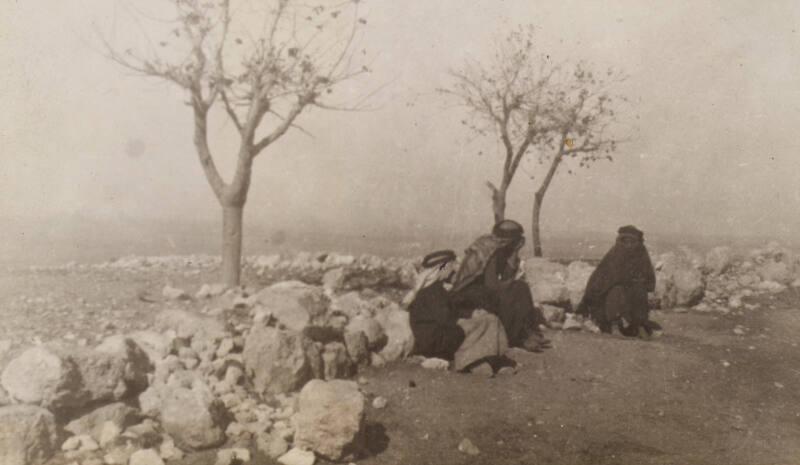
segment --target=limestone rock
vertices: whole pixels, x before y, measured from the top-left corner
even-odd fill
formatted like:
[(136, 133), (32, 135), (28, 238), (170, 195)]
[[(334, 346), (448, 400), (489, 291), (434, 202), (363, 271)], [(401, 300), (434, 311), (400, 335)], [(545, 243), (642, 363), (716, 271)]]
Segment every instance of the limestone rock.
[(137, 423), (141, 418), (139, 411), (121, 402), (118, 402), (100, 407), (70, 422), (63, 428), (67, 431), (75, 435), (89, 435), (99, 441), (105, 423), (110, 422), (123, 430), (128, 427)]
[(80, 408), (94, 402), (119, 400), (129, 393), (128, 381), (131, 373), (127, 361), (120, 357), (85, 348), (53, 345), (30, 348), (9, 363), (2, 375), (2, 385), (12, 397), (24, 403), (39, 405), (46, 408), (56, 410)]
[(215, 318), (196, 314), (188, 311), (173, 309), (167, 309), (156, 315), (154, 325), (157, 330), (162, 331), (171, 330), (175, 331), (177, 337), (188, 339), (201, 336), (206, 339), (217, 340), (223, 339), (226, 335), (224, 324), (219, 320)]
[(347, 331), (344, 334), (345, 344), (348, 356), (353, 363), (360, 366), (364, 366), (369, 364), (369, 359), (368, 340), (364, 332), (360, 331), (355, 332)]
[(293, 448), (285, 454), (278, 458), (278, 462), (284, 465), (313, 465), (315, 462), (315, 456), (313, 452), (304, 450), (297, 448)]
[(719, 275), (725, 273), (732, 265), (734, 261), (734, 255), (731, 248), (726, 246), (721, 246), (719, 247), (715, 247), (708, 252), (705, 257), (704, 268), (712, 275)]
[(395, 304), (392, 305), (377, 312), (375, 319), (382, 327), (387, 337), (386, 345), (380, 350), (380, 354), (388, 363), (405, 357), (410, 354), (413, 349), (414, 341), (414, 337), (410, 327), (409, 313), (403, 310)]
[(275, 459), (285, 454), (289, 448), (287, 441), (281, 436), (274, 434), (263, 434), (257, 438), (257, 448), (263, 453), (269, 457)]
[(324, 369), (323, 378), (327, 380), (350, 377), (353, 373), (353, 365), (348, 355), (345, 345), (339, 342), (332, 342), (325, 345), (322, 353), (322, 357)]
[(134, 452), (130, 457), (129, 461), (129, 465), (164, 465), (164, 461), (156, 451), (152, 449), (145, 449)]
[(697, 304), (702, 300), (705, 289), (705, 283), (701, 271), (685, 256), (670, 252), (660, 256), (656, 266), (656, 295), (662, 308), (685, 307), (690, 307)]
[(162, 290), (162, 294), (166, 299), (173, 300), (188, 300), (191, 298), (187, 292), (182, 289), (173, 287), (167, 284)]
[(289, 392), (301, 388), (313, 375), (311, 365), (307, 357), (306, 352), (313, 343), (301, 333), (294, 333), (270, 327), (254, 327), (246, 339), (243, 358), (247, 373), (252, 380), (255, 391), (261, 394), (275, 394)]
[(174, 337), (171, 337), (166, 334), (159, 333), (155, 331), (145, 330), (131, 333), (128, 337), (134, 341), (148, 356), (151, 362), (154, 363), (167, 357), (171, 352), (173, 347)]
[(137, 393), (142, 391), (147, 388), (148, 384), (147, 374), (153, 370), (153, 366), (148, 355), (133, 339), (120, 335), (115, 335), (105, 339), (95, 350), (99, 352), (108, 354), (124, 361), (125, 365), (125, 369), (124, 378), (130, 392)]
[(535, 302), (540, 303), (564, 303), (569, 300), (569, 296), (566, 283), (567, 272), (567, 268), (563, 265), (553, 262), (543, 258), (533, 258), (526, 261), (524, 267), (526, 280), (528, 281)]
[(382, 325), (371, 316), (358, 315), (352, 318), (345, 330), (345, 334), (361, 332), (366, 336), (368, 348), (370, 350), (376, 350), (384, 346), (388, 339)]
[(579, 261), (576, 261), (569, 264), (566, 270), (567, 274), (565, 283), (569, 299), (573, 309), (576, 309), (582, 299), (588, 281), (595, 268), (587, 263)]
[(337, 380), (330, 381), (312, 380), (300, 392), (298, 405), (299, 409), (293, 420), (295, 429), (294, 442), (295, 447), (310, 449), (324, 457), (334, 460), (339, 460), (357, 452), (364, 446), (365, 437), (363, 428), (365, 400), (356, 383), (351, 381)]
[(300, 331), (311, 325), (324, 326), (329, 300), (321, 288), (309, 285), (296, 281), (288, 281), (275, 284), (260, 291), (256, 297), (258, 302), (262, 307), (271, 312), (278, 322), (290, 330)]
[(548, 325), (555, 323), (563, 323), (565, 319), (565, 309), (551, 305), (546, 304), (542, 304), (541, 307), (542, 313)]
[(38, 465), (43, 463), (47, 460), (58, 450), (56, 426), (54, 416), (45, 409), (28, 405), (14, 405), (0, 408), (0, 462), (4, 465)]
[(203, 381), (193, 382), (192, 388), (166, 386), (161, 399), (161, 410), (160, 417), (163, 428), (174, 440), (179, 447), (190, 449), (201, 449), (218, 446), (225, 441), (226, 413), (224, 406), (220, 400), (215, 399), (210, 389)]

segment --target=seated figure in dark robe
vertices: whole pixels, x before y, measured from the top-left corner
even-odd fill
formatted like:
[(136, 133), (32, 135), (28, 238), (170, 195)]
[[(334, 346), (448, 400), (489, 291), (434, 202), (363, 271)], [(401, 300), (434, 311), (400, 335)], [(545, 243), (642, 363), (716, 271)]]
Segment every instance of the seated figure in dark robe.
[(541, 334), (540, 326), (546, 322), (540, 310), (535, 307), (530, 288), (521, 278), (519, 251), (524, 244), (523, 227), (513, 220), (504, 220), (495, 225), (491, 234), (479, 237), (466, 251), (463, 262), (459, 268), (451, 294), (454, 303), (462, 312), (483, 309), (497, 316), (505, 329), (509, 346), (518, 347), (537, 352), (549, 347), (549, 341)]
[(577, 309), (577, 313), (592, 319), (604, 333), (611, 333), (615, 323), (623, 335), (634, 337), (647, 337), (661, 327), (656, 323), (649, 320), (648, 292), (655, 291), (655, 273), (647, 250), (644, 244), (643, 232), (631, 225), (619, 228), (615, 245), (608, 251), (590, 277), (582, 300)]
[(456, 256), (453, 251), (448, 250), (431, 253), (423, 259), (423, 271), (418, 278), (417, 284), (411, 294), (406, 298), (410, 301), (408, 308), (410, 315), (410, 325), (415, 339), (413, 354), (453, 361), (454, 354), (465, 339), (465, 331), (457, 324), (459, 313), (452, 307), (449, 295), (445, 285), (451, 281), (455, 273), (454, 263)]

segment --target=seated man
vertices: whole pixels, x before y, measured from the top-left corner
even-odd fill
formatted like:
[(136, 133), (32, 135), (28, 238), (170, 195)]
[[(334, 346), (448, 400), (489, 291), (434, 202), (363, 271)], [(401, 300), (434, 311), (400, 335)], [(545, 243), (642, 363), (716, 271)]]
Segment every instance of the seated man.
[(460, 315), (452, 305), (447, 289), (454, 276), (455, 253), (449, 250), (431, 253), (423, 259), (423, 271), (419, 276), (414, 290), (406, 297), (405, 302), (409, 302), (410, 324), (415, 339), (413, 354), (452, 361), (454, 370), (467, 372), (484, 363), (488, 363), (491, 369), (495, 371), (510, 364), (503, 356), (508, 348), (504, 329), (496, 316), (479, 310), (466, 315)]
[(463, 263), (459, 269), (452, 293), (453, 302), (462, 312), (481, 308), (497, 316), (503, 325), (510, 346), (538, 352), (550, 346), (549, 341), (541, 334), (540, 325), (546, 323), (542, 313), (535, 307), (529, 285), (521, 279), (519, 251), (524, 244), (523, 227), (513, 220), (505, 220), (496, 224), (490, 234), (479, 237), (466, 251)]
[(448, 292), (445, 288), (445, 284), (451, 281), (455, 273), (454, 264), (456, 256), (451, 249), (432, 253), (425, 257), (422, 264), (423, 270), (418, 277), (415, 289), (406, 297), (406, 302), (410, 301), (408, 307), (410, 315), (410, 325), (415, 338), (413, 354), (439, 358), (446, 360), (453, 360), (454, 354), (466, 337), (464, 331), (457, 323), (458, 315), (450, 304)]
[(658, 324), (649, 320), (649, 310), (647, 294), (655, 290), (655, 273), (647, 250), (644, 245), (643, 232), (632, 226), (619, 227), (616, 243), (607, 253), (589, 278), (583, 298), (577, 309), (577, 313), (591, 318), (604, 333), (611, 333), (614, 322), (618, 326), (620, 333), (632, 337), (649, 337), (653, 331), (661, 328)]

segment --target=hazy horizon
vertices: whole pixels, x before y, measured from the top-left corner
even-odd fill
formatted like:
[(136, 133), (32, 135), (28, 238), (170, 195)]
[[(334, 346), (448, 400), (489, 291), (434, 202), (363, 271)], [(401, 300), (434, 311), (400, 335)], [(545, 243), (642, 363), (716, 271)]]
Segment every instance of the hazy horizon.
[[(793, 242), (800, 224), (799, 141), (793, 132), (800, 110), (800, 46), (800, 3), (786, 0), (760, 4), (739, 0), (652, 2), (617, 0), (607, 2), (539, 0), (409, 1), (371, 0), (363, 2), (368, 23), (362, 45), (375, 57), (374, 73), (342, 90), (345, 95), (381, 88), (372, 101), (375, 110), (361, 113), (310, 112), (299, 121), (313, 136), (293, 131), (257, 159), (245, 217), (248, 228), (332, 231), (351, 236), (367, 230), (371, 235), (417, 232), (445, 237), (484, 231), (492, 220), (487, 180), (498, 181), (501, 163), (495, 140), (476, 140), (459, 124), (465, 115), (434, 92), (448, 83), (447, 70), (491, 53), (491, 42), (516, 25), (534, 24), (539, 50), (565, 61), (583, 59), (600, 69), (615, 67), (629, 76), (618, 90), (631, 101), (618, 112), (631, 140), (620, 147), (613, 163), (602, 162), (571, 177), (562, 169), (545, 199), (542, 222), (545, 240), (568, 232), (595, 233), (607, 238), (621, 224), (636, 224), (651, 237), (691, 237), (772, 238)], [(0, 26), (1, 101), (5, 108), (0, 121), (0, 219), (113, 222), (147, 224), (161, 219), (218, 223), (220, 211), (196, 159), (191, 139), (191, 115), (180, 92), (167, 84), (130, 75), (98, 53), (97, 28), (111, 33), (120, 46), (137, 37), (140, 26), (130, 20), (135, 11), (157, 19), (167, 14), (159, 1), (76, 0), (67, 2), (6, 2)], [(541, 176), (541, 167), (527, 163), (509, 191), (508, 215), (529, 228), (534, 184)], [(227, 179), (233, 158), (231, 125), (218, 121), (211, 126), (212, 148)], [(162, 234), (154, 223), (150, 236)], [(14, 249), (13, 237), (4, 246)]]

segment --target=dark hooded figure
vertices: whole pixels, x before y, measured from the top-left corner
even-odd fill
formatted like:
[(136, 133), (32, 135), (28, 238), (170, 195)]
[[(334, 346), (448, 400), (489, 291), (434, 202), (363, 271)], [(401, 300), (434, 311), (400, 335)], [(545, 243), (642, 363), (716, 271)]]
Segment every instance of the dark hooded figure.
[(513, 220), (504, 220), (495, 225), (491, 234), (479, 237), (466, 251), (463, 261), (456, 276), (452, 293), (452, 302), (463, 312), (470, 312), (475, 309), (481, 308), (497, 316), (505, 329), (509, 345), (537, 352), (549, 347), (549, 343), (540, 332), (539, 325), (545, 322), (543, 315), (535, 307), (529, 286), (518, 277), (520, 262), (519, 251), (524, 244), (523, 227)]
[(643, 232), (631, 225), (619, 228), (615, 245), (608, 251), (588, 280), (584, 296), (577, 310), (578, 314), (591, 317), (603, 332), (608, 333), (612, 332), (612, 325), (616, 322), (621, 333), (627, 336), (649, 336), (654, 329), (661, 329), (658, 324), (649, 320), (649, 310), (647, 294), (655, 290), (655, 273), (647, 250), (644, 244)]
[(458, 312), (452, 307), (449, 294), (444, 285), (451, 281), (455, 273), (454, 262), (456, 255), (451, 249), (432, 253), (425, 257), (422, 264), (423, 270), (414, 289), (407, 299), (411, 300), (408, 308), (410, 316), (410, 325), (415, 338), (413, 354), (451, 360), (465, 338), (464, 330), (457, 324)]

